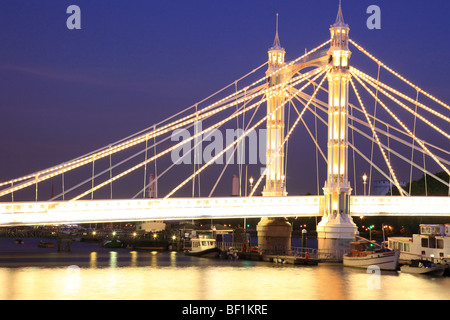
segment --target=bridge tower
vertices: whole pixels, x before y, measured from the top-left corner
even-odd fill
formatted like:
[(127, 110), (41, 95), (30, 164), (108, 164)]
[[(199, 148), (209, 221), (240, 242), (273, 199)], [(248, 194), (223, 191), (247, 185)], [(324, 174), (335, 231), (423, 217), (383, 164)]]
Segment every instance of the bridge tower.
[[(284, 103), (285, 99), (285, 93), (283, 87), (279, 87), (270, 93), (267, 102), (267, 114), (272, 114), (272, 116), (268, 117), (266, 123), (267, 132), (266, 153), (266, 161), (269, 162), (272, 158), (276, 158), (271, 164), (267, 163), (266, 182), (263, 192), (263, 196), (284, 196), (287, 194), (285, 188), (284, 146), (280, 148), (284, 140), (285, 120), (285, 108), (283, 107), (274, 112), (278, 107)], [(282, 68), (285, 64), (285, 50), (281, 46), (278, 33), (278, 15), (277, 13), (276, 33), (273, 45), (268, 51), (268, 69), (266, 73), (267, 76)], [(285, 81), (286, 72), (278, 72), (268, 78), (269, 89), (279, 85)]]
[(327, 158), (328, 162), (327, 173), (327, 179), (324, 186), (324, 202), (323, 217), (317, 227), (319, 249), (326, 249), (343, 251), (348, 249), (350, 241), (354, 240), (357, 228), (350, 215), (350, 195), (352, 190), (348, 178), (348, 93), (350, 76), (349, 69), (350, 52), (348, 46), (349, 27), (344, 21), (340, 2), (336, 22), (330, 27), (331, 43), (328, 53), (330, 70), (327, 77), (329, 87), (328, 96), (328, 131)]
[[(267, 164), (266, 171), (266, 183), (262, 193), (266, 197), (273, 197), (286, 196), (285, 182), (284, 149), (283, 142), (285, 138), (285, 108), (282, 107), (275, 111), (285, 100), (285, 94), (283, 86), (278, 86), (275, 90), (270, 93), (267, 102), (267, 114), (272, 114), (267, 119), (266, 124), (267, 128), (266, 157)], [(292, 225), (288, 222), (286, 218), (272, 218), (266, 217), (261, 219), (257, 226), (258, 240), (258, 246), (260, 253), (273, 254), (289, 254), (291, 247), (291, 243)], [(276, 32), (273, 44), (268, 51), (268, 69), (265, 74), (268, 76), (274, 74), (268, 78), (269, 89), (283, 83), (286, 79), (287, 73), (282, 71), (272, 74), (285, 66), (285, 50), (281, 46), (278, 33), (278, 15), (277, 13), (276, 24)], [(274, 157), (274, 161), (270, 160)]]

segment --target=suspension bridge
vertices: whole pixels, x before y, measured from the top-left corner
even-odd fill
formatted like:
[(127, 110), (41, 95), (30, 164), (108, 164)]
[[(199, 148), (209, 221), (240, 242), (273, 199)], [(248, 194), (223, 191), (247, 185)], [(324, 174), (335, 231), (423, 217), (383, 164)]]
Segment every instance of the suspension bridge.
[[(450, 176), (449, 138), (450, 106), (408, 80), (349, 37), (349, 26), (345, 23), (340, 4), (336, 21), (330, 28), (330, 39), (287, 63), (278, 33), (278, 15), (275, 40), (268, 52), (269, 60), (217, 92), (170, 117), (132, 135), (75, 159), (35, 172), (0, 183), (0, 226), (128, 221), (203, 219), (224, 218), (321, 216), (322, 220), (318, 227), (319, 235), (348, 238), (356, 231), (350, 216), (450, 216), (450, 182), (435, 172)], [(317, 177), (317, 195), (307, 196), (288, 195), (287, 181), (289, 149), (295, 148), (295, 130), (304, 127), (305, 137), (314, 145)], [(411, 196), (411, 187), (406, 188), (399, 175), (405, 168), (410, 187), (414, 171), (433, 178), (449, 190), (447, 196)], [(251, 152), (252, 138), (261, 127), (266, 130), (263, 140), (264, 160), (260, 174), (247, 191), (247, 165)], [(237, 160), (238, 164), (239, 190), (237, 196), (221, 195), (217, 188), (226, 179), (230, 179), (229, 170)], [(370, 190), (375, 172), (398, 190), (399, 195), (372, 195)], [(369, 170), (368, 195), (351, 195), (359, 177), (358, 160)], [(350, 64), (351, 56), (356, 54), (368, 61), (361, 67), (368, 69), (369, 62), (379, 71), (372, 75)], [(118, 183), (124, 183), (135, 194), (126, 199), (115, 199), (114, 191)], [(226, 145), (220, 144), (220, 135), (232, 126), (235, 136)], [(321, 195), (319, 176), (320, 164), (326, 167), (326, 178)], [(52, 186), (51, 197), (43, 201), (42, 190)], [(313, 170), (295, 166), (290, 162), (289, 170)], [(137, 183), (130, 184), (127, 178), (132, 176)]]

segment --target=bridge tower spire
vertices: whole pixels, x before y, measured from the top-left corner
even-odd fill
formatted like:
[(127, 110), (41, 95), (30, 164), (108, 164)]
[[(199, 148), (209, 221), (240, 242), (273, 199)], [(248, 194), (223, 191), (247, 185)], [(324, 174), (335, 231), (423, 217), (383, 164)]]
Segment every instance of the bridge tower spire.
[[(281, 86), (270, 93), (267, 102), (267, 114), (273, 115), (266, 120), (267, 133), (266, 154), (267, 167), (266, 176), (266, 184), (263, 191), (263, 196), (283, 196), (287, 194), (285, 190), (284, 146), (280, 148), (283, 142), (285, 132), (285, 107), (280, 108), (272, 114), (273, 111), (283, 104), (285, 97), (284, 88)], [(275, 72), (279, 70), (285, 65), (285, 50), (281, 46), (278, 31), (278, 14), (277, 12), (276, 23), (276, 32), (273, 46), (268, 51), (268, 68), (266, 75), (274, 74), (268, 78), (269, 88), (277, 86), (285, 81), (285, 72)], [(276, 159), (270, 164), (268, 164), (272, 158)]]
[(352, 190), (348, 178), (348, 92), (350, 78), (349, 63), (351, 53), (348, 47), (349, 26), (344, 21), (341, 5), (339, 1), (339, 8), (335, 24), (330, 27), (331, 43), (328, 53), (330, 70), (327, 75), (328, 85), (328, 110), (327, 179), (323, 188), (324, 196), (323, 217), (317, 228), (319, 249), (348, 249), (350, 241), (354, 240), (357, 228), (350, 215), (350, 195)]
[[(281, 46), (278, 33), (278, 14), (277, 14), (275, 39), (273, 45), (268, 51), (268, 69), (265, 74), (268, 76), (268, 86), (275, 89), (268, 94), (267, 111), (268, 117), (266, 123), (267, 128), (266, 159), (267, 164), (266, 171), (266, 182), (262, 194), (266, 197), (278, 197), (287, 195), (285, 188), (285, 181), (284, 152), (283, 142), (285, 138), (285, 110), (284, 106), (275, 111), (279, 106), (283, 105), (285, 98), (285, 90), (281, 84), (285, 81), (288, 74), (282, 69), (285, 65), (285, 51)], [(289, 254), (291, 247), (291, 243), (292, 225), (284, 218), (263, 217), (256, 227), (258, 236), (258, 249), (260, 253), (273, 254)]]

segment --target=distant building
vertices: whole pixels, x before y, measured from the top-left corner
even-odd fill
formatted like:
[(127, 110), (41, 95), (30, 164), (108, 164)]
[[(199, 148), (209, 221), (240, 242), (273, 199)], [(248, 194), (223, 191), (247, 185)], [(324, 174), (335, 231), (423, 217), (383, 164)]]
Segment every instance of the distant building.
[[(390, 190), (393, 185), (390, 181), (386, 180), (375, 180), (372, 185), (371, 195), (385, 195), (390, 194)], [(403, 188), (405, 188), (407, 184), (406, 182), (399, 182), (400, 186)]]
[(237, 175), (235, 174), (233, 174), (232, 181), (232, 196), (239, 196), (239, 179)]
[(161, 221), (143, 221), (145, 222), (136, 223), (136, 231), (140, 231), (142, 230), (146, 232), (157, 232), (162, 231), (166, 229), (166, 223), (165, 223)]
[(178, 231), (183, 238), (190, 238), (203, 236), (204, 237), (213, 238), (218, 235), (233, 234), (233, 229), (220, 224), (212, 224), (198, 225), (190, 223), (179, 223), (171, 226), (171, 231)]
[(148, 192), (149, 198), (157, 198), (158, 196), (158, 191), (157, 178), (156, 180), (154, 174), (150, 174), (149, 177), (149, 185)]

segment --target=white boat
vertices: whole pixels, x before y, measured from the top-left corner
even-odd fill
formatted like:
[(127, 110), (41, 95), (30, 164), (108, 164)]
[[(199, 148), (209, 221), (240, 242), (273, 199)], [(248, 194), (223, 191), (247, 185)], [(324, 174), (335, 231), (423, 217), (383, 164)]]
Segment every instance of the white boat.
[(440, 264), (436, 264), (428, 260), (416, 259), (412, 260), (411, 259), (411, 264), (408, 265), (408, 264), (401, 266), (400, 270), (405, 273), (418, 274), (424, 274), (436, 276), (443, 276), (443, 275), (447, 268), (447, 265)]
[(219, 256), (220, 251), (221, 250), (216, 247), (216, 240), (214, 239), (198, 238), (195, 238), (191, 239), (191, 250), (186, 251), (185, 254), (190, 256), (194, 256), (209, 257), (214, 258)]
[(362, 268), (367, 268), (370, 266), (378, 266), (382, 270), (397, 270), (398, 267), (399, 251), (394, 251), (387, 249), (373, 249), (370, 244), (375, 245), (371, 242), (363, 241), (350, 242), (350, 253), (343, 255), (343, 262), (344, 266)]
[(415, 234), (411, 237), (388, 237), (388, 247), (393, 250), (400, 250), (400, 263), (407, 263), (414, 259), (422, 259), (438, 261), (442, 263), (450, 263), (450, 224), (420, 224), (420, 234)]

